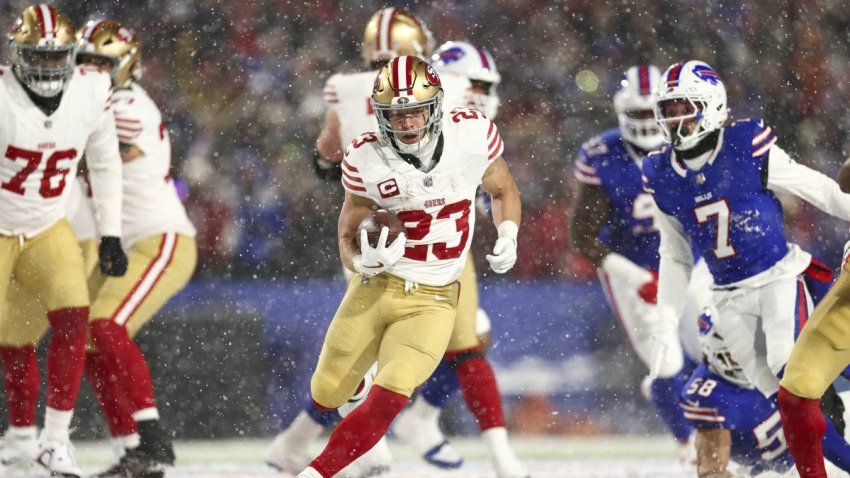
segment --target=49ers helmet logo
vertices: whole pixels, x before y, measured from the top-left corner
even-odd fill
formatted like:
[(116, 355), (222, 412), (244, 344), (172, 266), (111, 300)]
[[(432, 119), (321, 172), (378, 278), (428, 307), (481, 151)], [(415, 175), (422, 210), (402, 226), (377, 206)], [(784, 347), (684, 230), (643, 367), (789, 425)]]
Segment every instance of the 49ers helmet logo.
[(425, 70), (426, 78), (431, 85), (440, 85), (441, 83), (440, 79), (433, 67), (428, 64)]

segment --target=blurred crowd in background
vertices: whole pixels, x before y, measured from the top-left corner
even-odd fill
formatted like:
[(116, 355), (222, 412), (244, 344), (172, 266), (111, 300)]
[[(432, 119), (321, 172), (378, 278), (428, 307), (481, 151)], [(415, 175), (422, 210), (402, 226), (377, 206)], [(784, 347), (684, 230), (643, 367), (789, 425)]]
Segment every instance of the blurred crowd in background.
[[(651, 62), (663, 69), (681, 59), (698, 58), (715, 67), (727, 85), (731, 118), (762, 117), (778, 132), (779, 144), (799, 160), (833, 176), (850, 151), (850, 38), (850, 11), (841, 0), (641, 1), (446, 0), (433, 2), (387, 2), (410, 9), (428, 24), (437, 41), (466, 40), (490, 50), (504, 79), (498, 90), (503, 104), (496, 120), (505, 141), (505, 156), (523, 192), (524, 216), (520, 239), (520, 259), (512, 274), (521, 278), (559, 278), (587, 280), (595, 276), (591, 267), (570, 251), (567, 226), (573, 186), (572, 163), (579, 146), (590, 137), (617, 125), (610, 101), (624, 70), (635, 63)], [(336, 222), (342, 199), (341, 187), (315, 179), (310, 160), (324, 114), (322, 91), (325, 80), (337, 71), (363, 69), (359, 52), (363, 29), (371, 14), (388, 3), (376, 1), (214, 0), (79, 1), (62, 0), (54, 3), (77, 25), (104, 15), (122, 20), (135, 29), (143, 42), (144, 85), (164, 112), (172, 138), (174, 173), (186, 183), (190, 215), (199, 230), (199, 275), (211, 277), (295, 277), (333, 275), (340, 272), (336, 243)], [(790, 235), (836, 267), (848, 227), (806, 206), (788, 203)], [(0, 24), (6, 31), (27, 2), (0, 0)], [(477, 251), (493, 241), (489, 221), (480, 221)], [(1, 59), (10, 60), (6, 48)]]

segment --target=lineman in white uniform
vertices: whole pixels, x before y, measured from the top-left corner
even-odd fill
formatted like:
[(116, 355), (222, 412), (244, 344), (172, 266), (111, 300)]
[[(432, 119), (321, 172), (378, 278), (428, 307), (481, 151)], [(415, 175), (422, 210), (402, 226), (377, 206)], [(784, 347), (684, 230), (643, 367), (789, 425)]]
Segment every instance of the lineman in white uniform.
[(149, 478), (163, 475), (163, 468), (174, 463), (174, 453), (169, 434), (161, 427), (148, 365), (132, 338), (170, 298), (182, 289), (192, 276), (196, 263), (195, 231), (177, 194), (171, 174), (171, 150), (168, 132), (158, 107), (139, 84), (141, 47), (135, 32), (115, 20), (96, 20), (88, 23), (80, 32), (78, 62), (90, 64), (110, 72), (115, 85), (114, 110), (123, 164), (124, 207), (122, 213), (123, 237), (129, 252), (129, 271), (123, 278), (117, 279), (95, 273), (90, 281), (93, 299), (90, 329), (92, 345), (87, 361), (88, 376), (99, 398), (114, 440), (126, 450), (119, 463), (98, 476), (102, 478), (131, 476)]
[[(114, 120), (111, 109), (112, 91), (108, 75), (73, 66), (74, 50), (74, 31), (69, 21), (52, 6), (41, 4), (25, 9), (13, 27), (10, 37), (13, 53), (12, 68), (0, 67), (0, 110), (7, 113), (0, 116), (0, 150), (5, 151), (5, 157), (0, 163), (0, 298), (3, 302), (0, 331), (24, 327), (16, 316), (5, 314), (9, 286), (13, 279), (40, 298), (53, 331), (47, 352), (48, 397), (44, 429), (38, 443), (36, 461), (56, 476), (81, 476), (70, 445), (69, 427), (85, 363), (86, 324), (89, 318), (89, 302), (82, 254), (64, 213), (69, 184), (75, 180), (78, 162), (85, 151), (94, 196), (93, 200), (101, 239), (99, 256), (102, 273), (119, 277), (126, 272), (127, 259), (121, 247), (121, 166)], [(33, 362), (34, 351), (3, 347), (7, 381), (26, 388), (32, 376), (31, 368), (14, 365)], [(16, 437), (13, 429), (6, 436)]]

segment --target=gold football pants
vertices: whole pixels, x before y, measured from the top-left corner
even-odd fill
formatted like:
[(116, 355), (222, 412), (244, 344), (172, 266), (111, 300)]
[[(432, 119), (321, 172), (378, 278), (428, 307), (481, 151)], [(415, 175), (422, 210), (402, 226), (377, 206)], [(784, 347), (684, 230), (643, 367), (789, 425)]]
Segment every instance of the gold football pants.
[(328, 329), (311, 383), (312, 398), (323, 407), (336, 408), (345, 403), (355, 391), (365, 373), (377, 359), (378, 367), (375, 383), (383, 388), (410, 397), (414, 390), (431, 375), (446, 351), (452, 331), (457, 311), (459, 285), (455, 283), (441, 287), (421, 285), (411, 288), (405, 280), (383, 272), (364, 282), (362, 274), (355, 274), (350, 281), (345, 295)]
[[(45, 231), (29, 239), (22, 240), (19, 236), (0, 236), (0, 324), (0, 336), (2, 345), (23, 345), (30, 342), (30, 337), (35, 335), (36, 341), (47, 330), (46, 312), (67, 308), (88, 307), (89, 303), (83, 255), (74, 233), (66, 219), (62, 219)], [(22, 304), (23, 309), (40, 311), (38, 319), (17, 314), (12, 304)]]
[(785, 368), (781, 386), (797, 396), (812, 399), (820, 398), (842, 370), (850, 363), (850, 273), (845, 269), (828, 293), (816, 308), (803, 328), (792, 350)]
[[(128, 271), (123, 277), (104, 276), (97, 268), (97, 246), (94, 239), (80, 243), (84, 253), (86, 270), (89, 274), (88, 290), (92, 297), (91, 320), (115, 320), (127, 329), (131, 338), (146, 324), (169, 299), (183, 288), (193, 274), (197, 256), (194, 238), (174, 233), (167, 233), (148, 237), (133, 244), (128, 254)], [(6, 309), (8, 319), (0, 320), (0, 344), (18, 347), (38, 343), (48, 328), (45, 308), (36, 300), (32, 300), (35, 294), (13, 282)], [(11, 291), (18, 291), (12, 296)]]
[(460, 286), (460, 294), (455, 322), (450, 339), (447, 352), (457, 352), (471, 349), (479, 345), (479, 340), (476, 331), (476, 320), (479, 301), (476, 270), (471, 254), (467, 254), (466, 264), (459, 280)]

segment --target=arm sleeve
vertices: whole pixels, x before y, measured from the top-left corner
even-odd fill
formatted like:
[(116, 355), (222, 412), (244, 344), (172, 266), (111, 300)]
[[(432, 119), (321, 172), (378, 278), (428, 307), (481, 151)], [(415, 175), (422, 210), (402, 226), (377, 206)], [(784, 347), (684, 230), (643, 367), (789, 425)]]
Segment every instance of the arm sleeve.
[(87, 165), (89, 170), (89, 179), (91, 183), (96, 222), (101, 236), (121, 236), (122, 190), (122, 164), (119, 151), (115, 120), (110, 106), (111, 98), (111, 93), (106, 102), (105, 108), (98, 121), (97, 127), (88, 140), (86, 148)]
[(682, 316), (693, 264), (693, 258), (689, 240), (680, 223), (674, 218), (656, 208), (657, 212), (656, 222), (660, 232), (660, 241), (659, 252), (660, 258), (658, 288), (658, 306), (672, 309), (674, 317), (678, 318)]
[(776, 145), (772, 145), (769, 151), (767, 167), (767, 188), (775, 192), (793, 194), (808, 202), (822, 211), (846, 221), (850, 221), (850, 194), (843, 193), (837, 183), (827, 176), (795, 161), (783, 150)]

